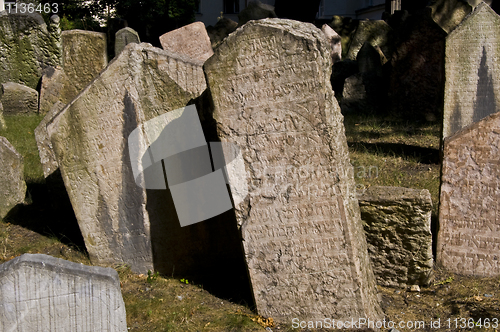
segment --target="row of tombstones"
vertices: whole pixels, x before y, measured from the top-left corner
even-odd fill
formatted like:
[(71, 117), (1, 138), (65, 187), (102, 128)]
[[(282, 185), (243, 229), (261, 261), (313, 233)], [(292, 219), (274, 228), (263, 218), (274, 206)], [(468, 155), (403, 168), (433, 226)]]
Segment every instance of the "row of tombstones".
[[(92, 260), (98, 265), (125, 261), (138, 273), (154, 268), (163, 273), (203, 273), (227, 277), (229, 262), (245, 261), (256, 306), (260, 314), (282, 320), (298, 315), (304, 318), (328, 317), (335, 311), (339, 319), (357, 316), (379, 318), (382, 314), (376, 298), (375, 282), (359, 212), (339, 107), (330, 88), (328, 73), (331, 66), (331, 46), (323, 33), (311, 26), (284, 20), (269, 19), (249, 23), (228, 37), (206, 62), (142, 44), (131, 44), (75, 98), (61, 110), (47, 117), (42, 125), (47, 149), (53, 150)], [(493, 115), (483, 114), (467, 127), (467, 112), (477, 113), (484, 98), (494, 98), (494, 49), (499, 17), (482, 3), (447, 39), (447, 75), (455, 75), (446, 86), (445, 116), (458, 131), (445, 139), (438, 248), (438, 263), (456, 272), (480, 275), (499, 275), (496, 225), (498, 182), (498, 115), (495, 101), (486, 105)], [(238, 167), (223, 167), (228, 179), (249, 178), (244, 184), (230, 181), (233, 206), (229, 211), (184, 228), (179, 225), (175, 199), (178, 183), (172, 184), (167, 170), (169, 190), (152, 189), (146, 185), (158, 163), (167, 165), (168, 151), (156, 155), (150, 149), (174, 123), (181, 128), (191, 100), (195, 100), (205, 136), (233, 143), (240, 148), (245, 168), (253, 171), (243, 174)], [(426, 206), (430, 218), (428, 193), (385, 188), (395, 195), (386, 201), (403, 201), (408, 206)], [(429, 222), (420, 220), (423, 230), (421, 235), (398, 240), (411, 243), (411, 249), (399, 259), (430, 251), (429, 243), (420, 238), (430, 235)], [(130, 149), (130, 135), (138, 128), (137, 149)], [(188, 141), (189, 134), (180, 130), (174, 145)], [(428, 269), (429, 261), (420, 266), (399, 266), (400, 270)], [(154, 120), (170, 111), (177, 115), (159, 122)], [(463, 70), (464, 47), (471, 69)], [(373, 271), (384, 264), (372, 258)], [(379, 214), (375, 224), (390, 221)], [(246, 192), (244, 199), (237, 198), (237, 192)], [(460, 100), (468, 92), (472, 98)], [(374, 204), (362, 204), (370, 210)], [(208, 84), (209, 94), (203, 94)], [(243, 251), (237, 249), (243, 242)]]

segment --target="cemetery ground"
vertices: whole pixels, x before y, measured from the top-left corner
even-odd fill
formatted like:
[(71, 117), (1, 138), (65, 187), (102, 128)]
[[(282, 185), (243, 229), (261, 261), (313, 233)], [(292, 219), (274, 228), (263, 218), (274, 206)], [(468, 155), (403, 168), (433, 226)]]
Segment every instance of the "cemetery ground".
[[(439, 161), (439, 145), (440, 129), (438, 125), (416, 125), (409, 122), (394, 121), (368, 116), (349, 116), (345, 117), (346, 134), (358, 190), (374, 185), (429, 189), (433, 203), (433, 225), (437, 219), (440, 168)], [(191, 280), (177, 279), (170, 276), (136, 275), (126, 266), (113, 266), (119, 273), (127, 314), (127, 324), (130, 331), (264, 331), (266, 326), (271, 326), (269, 321), (254, 314), (248, 304), (225, 298), (219, 298)], [(28, 188), (26, 203), (7, 216), (0, 224), (0, 264), (24, 253), (42, 253), (76, 262), (90, 265), (74, 215), (60, 201), (57, 205), (50, 199), (54, 193), (48, 192), (39, 159), (34, 134), (34, 130), (43, 117), (35, 116), (5, 116), (8, 130), (0, 130), (0, 136), (5, 136), (24, 157), (24, 171)], [(425, 322), (425, 328), (420, 330), (437, 331), (430, 328), (430, 321), (441, 320), (441, 331), (454, 330), (455, 319), (500, 319), (500, 279), (462, 276), (436, 268), (430, 285), (415, 292), (405, 289), (378, 287), (382, 305), (387, 321), (400, 322)], [(270, 327), (272, 331), (294, 331), (290, 316), (290, 324)], [(56, 193), (61, 200), (68, 199), (61, 193)], [(484, 330), (478, 326), (469, 330)], [(452, 326), (447, 328), (449, 318)]]

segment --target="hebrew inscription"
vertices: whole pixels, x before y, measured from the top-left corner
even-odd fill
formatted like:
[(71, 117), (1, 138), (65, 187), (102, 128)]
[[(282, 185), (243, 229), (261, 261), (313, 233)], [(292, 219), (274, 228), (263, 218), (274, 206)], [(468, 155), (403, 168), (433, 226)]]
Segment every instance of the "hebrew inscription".
[(250, 22), (226, 39), (206, 63), (205, 68), (215, 108), (214, 115), (221, 141), (235, 142), (242, 150), (248, 180), (249, 194), (245, 201), (236, 206), (237, 221), (243, 237), (243, 244), (253, 292), (259, 314), (272, 317), (280, 321), (289, 321), (290, 317), (314, 318), (335, 316), (335, 318), (380, 317), (381, 312), (375, 295), (374, 278), (368, 258), (365, 239), (354, 194), (353, 170), (349, 162), (342, 118), (330, 84), (331, 57), (328, 42), (323, 33), (312, 25), (286, 20), (266, 19)]
[(437, 260), (439, 264), (455, 272), (483, 276), (496, 276), (500, 274), (500, 170), (498, 157), (500, 148), (500, 113), (497, 112), (474, 124), (445, 140), (441, 192), (441, 205), (439, 215), (440, 225), (438, 237), (438, 251)]
[(500, 64), (498, 60), (500, 56), (500, 17), (484, 2), (476, 7), (472, 14), (467, 17), (459, 26), (448, 35), (446, 42), (445, 70), (446, 76), (445, 87), (443, 138), (450, 136), (459, 130), (500, 110)]

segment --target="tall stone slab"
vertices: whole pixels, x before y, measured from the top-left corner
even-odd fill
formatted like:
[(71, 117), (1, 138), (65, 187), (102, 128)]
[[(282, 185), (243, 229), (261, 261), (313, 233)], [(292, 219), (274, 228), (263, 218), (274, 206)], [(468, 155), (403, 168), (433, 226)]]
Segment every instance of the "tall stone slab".
[(214, 56), (205, 62), (205, 70), (215, 109), (213, 115), (221, 141), (236, 143), (242, 151), (246, 173), (228, 175), (248, 179), (242, 186), (248, 186), (248, 195), (244, 201), (235, 207), (237, 222), (241, 232), (245, 256), (257, 309), (260, 315), (272, 317), (278, 321), (290, 322), (291, 317), (306, 319), (326, 317), (345, 319), (364, 317), (378, 318), (382, 315), (377, 300), (373, 274), (367, 253), (367, 247), (359, 215), (359, 208), (355, 195), (353, 169), (349, 162), (348, 152), (341, 113), (330, 85), (331, 61), (329, 42), (321, 31), (310, 24), (278, 19), (265, 19), (250, 22), (229, 36), (216, 50)]
[(500, 56), (500, 17), (485, 3), (481, 3), (474, 10), (458, 27), (449, 34), (446, 40), (445, 63), (445, 84), (444, 105), (443, 138), (450, 136), (459, 130), (487, 116), (500, 110), (500, 64), (497, 60)]
[(192, 99), (200, 95), (207, 88), (201, 64), (144, 43), (129, 45), (106, 69), (69, 104), (47, 124), (47, 131), (50, 136), (60, 170), (92, 262), (96, 264), (123, 262), (130, 264), (132, 270), (143, 273), (153, 269), (150, 234), (150, 220), (146, 205), (151, 203), (144, 189), (136, 185), (129, 156), (128, 135), (140, 124), (164, 113), (184, 106)]
[(140, 43), (140, 38), (137, 32), (131, 28), (127, 27), (125, 27), (125, 28), (118, 30), (115, 35), (115, 56), (117, 56), (124, 48), (127, 44), (132, 43)]
[(52, 17), (48, 27), (41, 15), (37, 13), (9, 13), (3, 10), (0, 14), (0, 83), (11, 82), (23, 84), (34, 89), (36, 88), (43, 69), (49, 66), (55, 66), (60, 63), (61, 55), (61, 49), (59, 23), (57, 15)]
[(439, 218), (439, 229), (437, 247), (437, 264), (457, 273), (482, 276), (500, 276), (500, 169), (498, 164), (500, 147), (500, 113), (497, 112), (467, 127), (444, 140), (444, 152), (442, 171)]
[(51, 331), (55, 332), (78, 331), (92, 332), (96, 331), (127, 332), (125, 305), (122, 297), (119, 278), (117, 272), (110, 268), (94, 267), (71, 262), (41, 254), (25, 254), (0, 265), (0, 331)]
[(61, 64), (65, 74), (67, 75), (71, 82), (79, 91), (92, 81), (107, 65), (107, 53), (106, 34), (98, 32), (79, 30), (71, 30), (63, 31), (61, 36), (62, 40), (62, 60)]
[(431, 279), (433, 266), (431, 222), (432, 204), (431, 196), (428, 190), (415, 189), (396, 187), (381, 187), (373, 186), (362, 192), (358, 196), (363, 223), (366, 234), (370, 256), (373, 265), (373, 269), (379, 285), (404, 288), (414, 285), (427, 285)]
[(6, 138), (0, 136), (0, 218), (4, 218), (16, 205), (24, 202), (26, 191), (26, 184), (24, 180), (24, 173), (23, 158), (15, 149)]
[(162, 48), (169, 51), (187, 56), (190, 58), (203, 62), (213, 55), (213, 51), (211, 46), (210, 39), (206, 30), (203, 22), (195, 22), (181, 28), (171, 31), (160, 36), (160, 41)]

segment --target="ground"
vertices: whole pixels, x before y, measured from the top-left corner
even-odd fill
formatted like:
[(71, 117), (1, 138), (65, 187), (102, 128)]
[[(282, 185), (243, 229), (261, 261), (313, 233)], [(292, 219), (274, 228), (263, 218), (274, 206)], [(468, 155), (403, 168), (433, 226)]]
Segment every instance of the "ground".
[[(203, 289), (203, 285), (194, 285), (188, 280), (156, 275), (135, 275), (124, 265), (112, 267), (118, 271), (127, 312), (127, 324), (130, 331), (243, 331), (277, 331), (329, 331), (333, 329), (294, 329), (291, 322), (281, 325), (273, 324), (272, 319), (256, 315), (248, 304), (216, 297)], [(346, 133), (355, 173), (358, 190), (374, 185), (382, 185), (429, 189), (434, 204), (433, 221), (437, 220), (439, 185), (439, 126), (435, 124), (422, 124), (418, 125), (365, 116), (345, 116)], [(490, 278), (463, 276), (436, 268), (431, 284), (417, 292), (404, 289), (378, 287), (382, 308), (385, 314), (386, 327), (391, 320), (399, 331), (439, 331), (478, 330), (500, 331), (500, 277)], [(42, 253), (65, 259), (91, 265), (81, 239), (75, 231), (76, 221), (69, 211), (55, 211), (50, 201), (37, 155), (33, 132), (41, 116), (26, 117), (6, 117), (8, 130), (0, 131), (0, 136), (6, 136), (25, 158), (25, 173), (28, 184), (27, 203), (0, 222), (0, 264), (24, 253)], [(399, 322), (414, 328), (398, 328)]]

